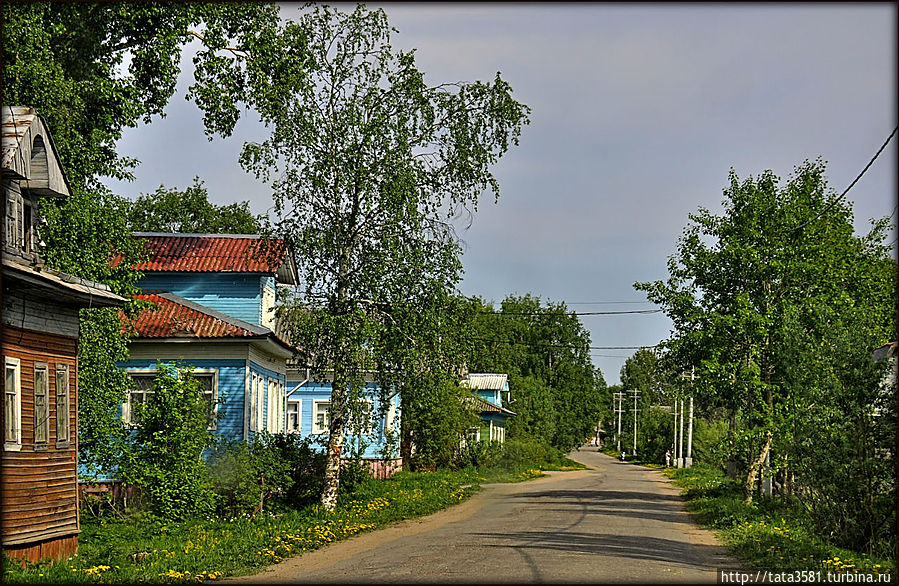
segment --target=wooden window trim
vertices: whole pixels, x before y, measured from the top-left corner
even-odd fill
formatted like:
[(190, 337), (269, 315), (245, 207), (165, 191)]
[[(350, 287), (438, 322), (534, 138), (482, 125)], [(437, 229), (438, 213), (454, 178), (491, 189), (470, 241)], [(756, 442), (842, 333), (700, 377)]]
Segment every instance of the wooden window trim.
[[(56, 364), (55, 392), (56, 398), (56, 415), (57, 419), (56, 432), (56, 449), (66, 449), (70, 447), (71, 443), (71, 423), (70, 414), (71, 398), (69, 378), (69, 365), (65, 364)], [(63, 385), (59, 385), (61, 381), (65, 381)], [(64, 430), (64, 435), (60, 432)]]
[(324, 426), (319, 426), (317, 422), (318, 406), (322, 404), (326, 404), (330, 407), (330, 400), (313, 400), (312, 419), (312, 434), (320, 434), (329, 433), (330, 419), (330, 411), (328, 411), (328, 416)]
[(16, 438), (12, 440), (7, 439), (6, 434), (7, 427), (10, 423), (4, 414), (4, 450), (9, 451), (17, 451), (21, 450), (22, 444), (22, 399), (21, 376), (21, 359), (7, 356), (4, 359), (4, 380), (7, 375), (7, 371), (10, 367), (14, 369), (14, 389), (11, 394), (8, 386), (5, 385), (4, 400), (4, 412), (6, 408), (7, 396), (12, 394), (14, 404), (13, 411), (14, 415), (13, 428)]
[(289, 415), (289, 407), (292, 405), (296, 405), (297, 421), (297, 429), (291, 429), (289, 425), (289, 417), (286, 417), (285, 428), (286, 433), (295, 434), (302, 434), (302, 399), (294, 399), (292, 400), (287, 400), (286, 405), (286, 415)]
[[(213, 417), (210, 425), (207, 429), (211, 431), (217, 430), (218, 410), (218, 398), (219, 374), (217, 369), (212, 368), (208, 369), (193, 369), (192, 372), (195, 376), (212, 376), (211, 392), (212, 412)], [(122, 406), (122, 419), (126, 427), (133, 429), (139, 424), (131, 424), (131, 395), (133, 390), (129, 389), (125, 402)], [(156, 376), (157, 372), (156, 368), (133, 368), (125, 370), (131, 376)], [(153, 391), (142, 391), (148, 395)]]
[[(50, 438), (49, 374), (49, 364), (45, 362), (35, 362), (34, 367), (33, 390), (33, 409), (34, 417), (33, 440), (33, 446), (35, 451), (43, 451), (48, 449)], [(38, 383), (38, 373), (43, 372), (43, 388), (40, 389)], [(43, 430), (43, 439), (38, 439), (39, 430)], [(42, 398), (42, 406), (39, 410), (39, 398)]]

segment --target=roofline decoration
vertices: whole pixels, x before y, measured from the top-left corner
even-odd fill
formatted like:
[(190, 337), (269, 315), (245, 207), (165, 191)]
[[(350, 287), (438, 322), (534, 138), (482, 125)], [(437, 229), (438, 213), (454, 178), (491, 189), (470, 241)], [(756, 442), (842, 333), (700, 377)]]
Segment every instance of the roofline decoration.
[(25, 106), (3, 106), (1, 119), (2, 123), (2, 137), (0, 137), (0, 167), (3, 174), (24, 182), (22, 187), (37, 195), (46, 196), (70, 196), (72, 191), (68, 178), (60, 162), (58, 152), (45, 120), (34, 108)]

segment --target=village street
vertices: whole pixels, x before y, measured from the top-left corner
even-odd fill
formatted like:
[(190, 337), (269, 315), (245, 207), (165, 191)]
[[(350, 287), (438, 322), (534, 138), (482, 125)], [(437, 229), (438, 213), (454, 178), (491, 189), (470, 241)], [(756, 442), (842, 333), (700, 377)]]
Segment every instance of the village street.
[(249, 583), (446, 582), (453, 583), (652, 582), (715, 582), (717, 568), (737, 568), (711, 533), (697, 528), (684, 508), (678, 493), (658, 471), (625, 464), (587, 447), (570, 455), (592, 470), (553, 473), (548, 477), (522, 483), (490, 485), (465, 503), (424, 519), (404, 522), (396, 526), (360, 536), (284, 562), (258, 574), (228, 581)]

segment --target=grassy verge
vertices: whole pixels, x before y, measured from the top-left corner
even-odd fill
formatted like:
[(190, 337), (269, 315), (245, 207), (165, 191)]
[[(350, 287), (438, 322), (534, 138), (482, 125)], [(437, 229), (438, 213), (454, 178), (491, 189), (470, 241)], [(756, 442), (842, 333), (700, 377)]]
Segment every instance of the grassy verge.
[(367, 480), (357, 487), (352, 494), (342, 497), (337, 510), (331, 514), (316, 506), (297, 511), (290, 509), (249, 518), (195, 520), (183, 523), (169, 523), (143, 515), (133, 515), (125, 519), (82, 517), (79, 553), (64, 562), (21, 565), (4, 559), (2, 583), (121, 583), (142, 582), (163, 583), (215, 581), (228, 576), (248, 574), (292, 556), (406, 519), (428, 515), (460, 502), (478, 490), (483, 482), (515, 482), (543, 476), (543, 470), (570, 470), (585, 467), (565, 457), (542, 461), (515, 460), (511, 465), (425, 473), (400, 472), (387, 480)]
[(698, 522), (704, 527), (714, 529), (738, 559), (754, 569), (777, 571), (820, 571), (823, 580), (827, 573), (836, 574), (851, 573), (888, 574), (895, 580), (896, 560), (887, 560), (832, 546), (812, 533), (785, 503), (766, 499), (749, 504), (743, 503), (742, 488), (738, 483), (728, 480), (720, 470), (699, 465), (686, 469), (670, 468), (664, 471), (683, 492), (687, 500), (687, 508), (694, 513)]

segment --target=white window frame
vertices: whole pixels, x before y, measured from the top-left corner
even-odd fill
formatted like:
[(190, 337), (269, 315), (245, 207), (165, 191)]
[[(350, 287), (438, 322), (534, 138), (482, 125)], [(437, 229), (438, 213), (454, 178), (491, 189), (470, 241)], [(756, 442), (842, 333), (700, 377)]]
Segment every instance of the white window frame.
[[(33, 414), (34, 418), (33, 437), (34, 450), (45, 450), (49, 447), (50, 437), (50, 368), (48, 363), (35, 361), (33, 365)], [(38, 383), (38, 373), (42, 373), (43, 384), (41, 388)], [(38, 438), (39, 434), (43, 437)]]
[(267, 396), (268, 398), (268, 405), (267, 428), (270, 433), (279, 433), (283, 432), (284, 423), (283, 392), (283, 384), (277, 379), (269, 377), (267, 380), (268, 384)]
[(55, 400), (57, 422), (56, 429), (56, 448), (68, 448), (70, 445), (71, 425), (70, 418), (70, 401), (69, 364), (56, 363), (55, 368)]
[[(302, 434), (302, 399), (288, 399), (286, 403), (286, 411), (285, 432), (291, 434)], [(291, 429), (290, 423), (291, 411), (291, 406), (296, 404), (296, 422), (297, 424), (295, 429)]]
[(255, 415), (255, 429), (258, 433), (264, 431), (265, 416), (265, 389), (264, 378), (260, 373), (255, 373), (254, 392), (256, 410)]
[[(210, 424), (207, 429), (211, 431), (217, 429), (218, 403), (218, 376), (219, 374), (217, 369), (194, 369), (190, 372), (196, 377), (201, 377), (212, 376), (211, 392), (203, 394), (211, 394), (211, 403), (212, 407)], [(122, 406), (122, 419), (128, 428), (136, 428), (140, 423), (132, 423), (132, 394), (139, 393), (146, 395), (151, 394), (152, 390), (142, 390), (133, 388), (128, 391), (125, 404), (124, 402)], [(158, 369), (152, 368), (144, 368), (142, 369), (126, 369), (127, 374), (134, 380), (134, 376), (155, 378)]]
[(258, 432), (257, 423), (258, 419), (257, 414), (258, 405), (257, 396), (258, 391), (257, 376), (256, 372), (250, 372), (249, 385), (247, 400), (248, 406), (248, 412), (247, 416), (248, 420), (248, 430), (252, 432)]
[[(322, 399), (323, 400), (313, 400), (312, 419), (312, 434), (322, 434), (329, 433), (330, 419), (330, 405), (331, 401)], [(327, 414), (324, 418), (324, 425), (319, 425), (318, 420), (319, 405), (327, 405), (328, 409)]]
[(365, 436), (373, 435), (375, 428), (375, 413), (374, 400), (370, 398), (361, 398), (360, 402), (368, 405), (367, 419), (364, 423), (360, 432), (360, 435)]
[[(4, 378), (5, 382), (9, 369), (13, 370), (13, 388), (10, 392), (9, 385), (5, 384), (4, 411), (4, 449), (8, 451), (20, 451), (22, 446), (22, 413), (21, 359), (7, 356), (4, 359)], [(10, 400), (12, 404), (12, 420), (8, 415), (7, 410)]]

